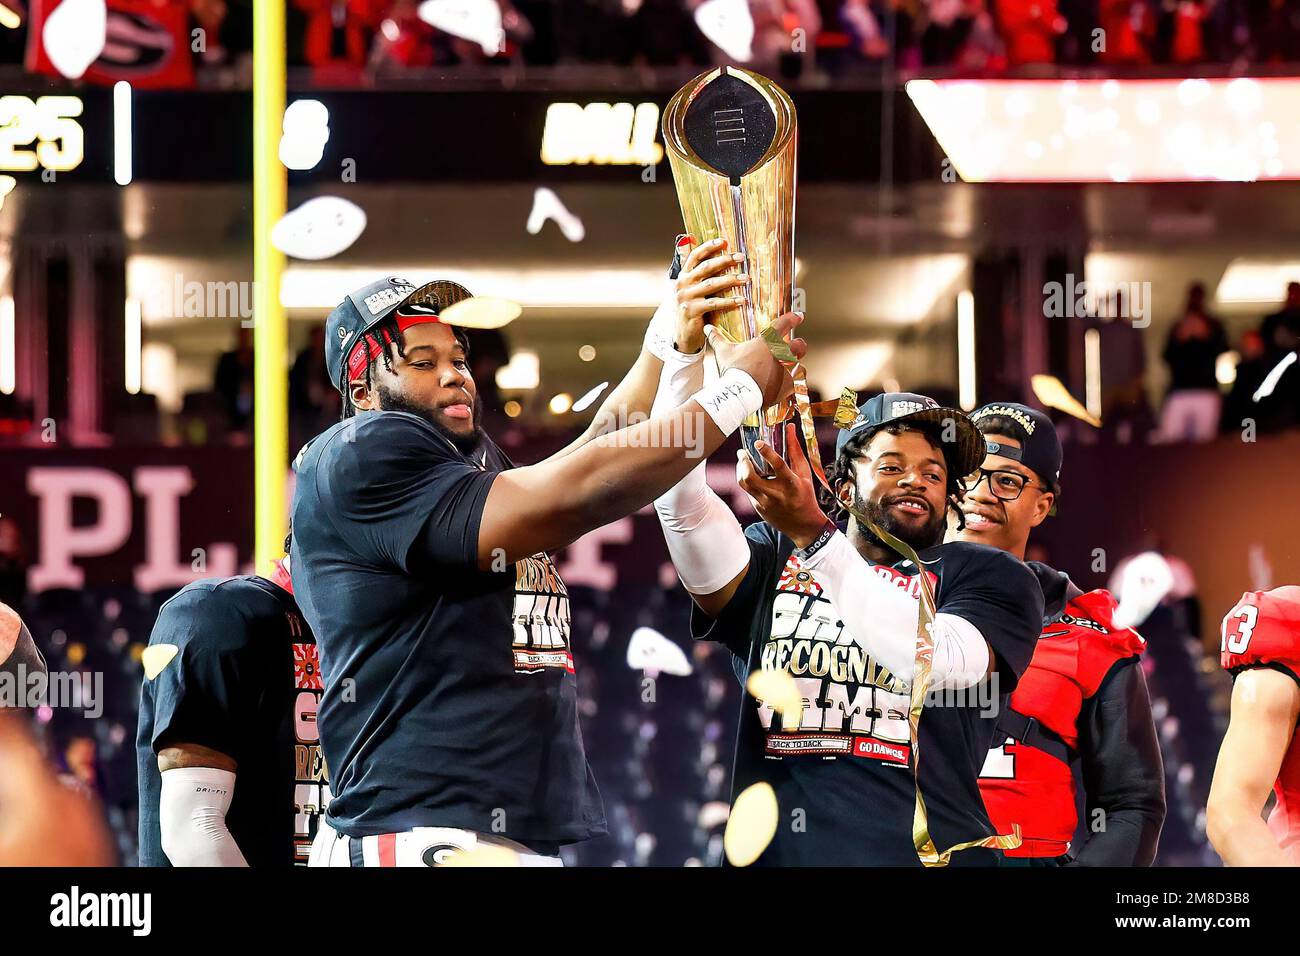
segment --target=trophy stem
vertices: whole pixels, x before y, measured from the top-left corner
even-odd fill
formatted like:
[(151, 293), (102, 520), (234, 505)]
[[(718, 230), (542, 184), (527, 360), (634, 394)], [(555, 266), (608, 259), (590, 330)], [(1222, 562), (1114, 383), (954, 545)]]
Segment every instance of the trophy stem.
[[(766, 425), (764, 411), (755, 416), (751, 416), (741, 428), (742, 443), (749, 455), (756, 470), (764, 477), (770, 476), (771, 470), (754, 445), (761, 439), (774, 448), (773, 429)], [(736, 238), (739, 248), (733, 251), (741, 253), (745, 257), (741, 264), (741, 275), (750, 275), (747, 242), (747, 232), (741, 186), (733, 182), (730, 186), (730, 195), (736, 228)], [(741, 286), (743, 300), (741, 311), (747, 336), (752, 339), (762, 334), (755, 311), (751, 282)]]

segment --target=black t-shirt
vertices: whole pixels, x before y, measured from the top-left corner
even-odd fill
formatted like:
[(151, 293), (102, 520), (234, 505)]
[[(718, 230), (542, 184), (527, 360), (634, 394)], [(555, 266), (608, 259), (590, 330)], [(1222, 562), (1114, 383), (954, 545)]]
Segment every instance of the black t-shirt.
[(258, 576), (198, 581), (185, 587), (162, 607), (148, 645), (170, 645), (175, 654), (152, 679), (143, 680), (137, 739), (137, 767), (139, 790), (139, 849), (141, 866), (170, 866), (161, 846), (159, 811), (161, 776), (157, 762), (157, 751), (173, 743), (192, 743), (218, 751), (236, 760), (236, 784), (225, 822), (250, 867), (305, 864), (321, 808), (329, 803), (329, 790), (316, 732), (316, 716), (322, 685), (315, 641), (290, 593)]
[(540, 555), (485, 572), (477, 568), (479, 522), (491, 483), (511, 463), (487, 438), (474, 458), (462, 455), (424, 419), (405, 412), (369, 412), (333, 426), (312, 442), (300, 457), (293, 515), (293, 576), (298, 600), (320, 643), (326, 687), (321, 709), (322, 740), (334, 790), (327, 820), (339, 831), (354, 837), (428, 826), (458, 827), (504, 836), (544, 851), (606, 832), (603, 809), (584, 751), (578, 720), (567, 591), (548, 556)]
[[(816, 581), (793, 554), (794, 544), (763, 521), (745, 529), (752, 556), (748, 571), (735, 595), (715, 621), (694, 607), (691, 628), (696, 637), (722, 642), (734, 653), (738, 677), (766, 668), (788, 669), (805, 701), (798, 727), (785, 727), (781, 716), (746, 694), (740, 721), (732, 796), (764, 780), (776, 791), (780, 812), (776, 834), (757, 865), (920, 866), (912, 839), (915, 788), (909, 762), (909, 685), (879, 664), (855, 642)], [(939, 611), (963, 618), (978, 628), (996, 654), (997, 693), (1007, 696), (1028, 665), (1041, 629), (1043, 598), (1034, 574), (1012, 555), (981, 545), (954, 542), (918, 553), (933, 581)], [(920, 720), (921, 782), (932, 837), (939, 851), (993, 834), (978, 788), (977, 778), (993, 737), (998, 700), (983, 708), (973, 694), (958, 699), (962, 706), (926, 705)], [(894, 567), (872, 565), (878, 574), (917, 595), (914, 566), (902, 562)], [(953, 854), (952, 866), (995, 862), (994, 852), (979, 847)]]

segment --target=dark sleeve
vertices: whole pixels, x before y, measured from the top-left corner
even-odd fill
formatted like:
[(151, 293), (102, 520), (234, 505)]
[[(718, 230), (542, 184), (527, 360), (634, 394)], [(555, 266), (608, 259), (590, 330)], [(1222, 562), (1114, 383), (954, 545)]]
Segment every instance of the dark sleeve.
[(261, 682), (255, 663), (248, 660), (249, 633), (248, 622), (227, 597), (210, 590), (184, 591), (163, 606), (150, 638), (149, 646), (168, 645), (177, 649), (172, 659), (148, 682), (144, 700), (153, 702), (152, 747), (155, 753), (173, 743), (193, 743), (219, 752), (239, 761), (238, 742), (252, 723)]
[(709, 617), (694, 603), (691, 609), (691, 634), (696, 639), (715, 641), (724, 644), (738, 659), (747, 660), (753, 632), (754, 617), (762, 607), (766, 589), (772, 586), (772, 576), (778, 545), (775, 531), (763, 521), (746, 527), (745, 536), (750, 549), (750, 560), (746, 573), (734, 595), (716, 619)]
[[(1150, 866), (1154, 859), (1166, 810), (1163, 764), (1143, 670), (1136, 656), (1115, 663), (1095, 695), (1085, 700), (1079, 718), (1079, 751), (1086, 802), (1085, 830), (1089, 837), (1073, 861), (1076, 866)], [(1103, 812), (1096, 829), (1093, 823), (1097, 809)]]
[(19, 620), (19, 631), (17, 640), (7, 659), (0, 661), (0, 672), (16, 676), (21, 672), (27, 676), (34, 673), (47, 674), (47, 665), (26, 626)]
[(1009, 693), (1015, 688), (1019, 677), (1028, 666), (1041, 632), (1044, 600), (1038, 579), (1022, 561), (1004, 551), (977, 545), (966, 545), (965, 559), (950, 581), (945, 581), (938, 596), (937, 612), (954, 615), (974, 625), (989, 644), (995, 654), (1000, 693)]
[(359, 416), (356, 429), (342, 428), (332, 436), (315, 471), (319, 496), (339, 531), (362, 558), (409, 573), (414, 566), (432, 563), (477, 565), (478, 533), (484, 505), (496, 472), (485, 471), (472, 464), (429, 426), (412, 415), (397, 413), (372, 413)]

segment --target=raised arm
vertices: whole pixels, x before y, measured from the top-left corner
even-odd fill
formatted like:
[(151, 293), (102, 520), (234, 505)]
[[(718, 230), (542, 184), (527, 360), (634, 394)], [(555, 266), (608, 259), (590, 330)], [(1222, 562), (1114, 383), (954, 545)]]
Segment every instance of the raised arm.
[(1253, 667), (1239, 673), (1234, 682), (1230, 708), (1230, 722), (1218, 756), (1207, 807), (1207, 837), (1224, 862), (1230, 866), (1285, 866), (1290, 864), (1261, 815), (1294, 733), (1300, 710), (1300, 686), (1289, 674), (1263, 667)]
[[(684, 353), (704, 353), (703, 326), (712, 311), (734, 306), (737, 299), (723, 294), (749, 281), (734, 272), (737, 260), (725, 253), (726, 240), (717, 239), (694, 247), (686, 257), (681, 271), (674, 283), (673, 294), (657, 308), (647, 329), (641, 352), (627, 374), (606, 397), (583, 433), (553, 457), (568, 455), (597, 437), (616, 431), (634, 421), (639, 421), (651, 414), (665, 361)], [(685, 394), (677, 404), (689, 397)]]
[[(664, 493), (718, 448), (749, 414), (784, 399), (793, 387), (788, 372), (773, 356), (765, 340), (756, 339), (737, 345), (715, 340), (715, 352), (721, 373), (720, 379), (674, 410), (593, 440), (566, 455), (554, 456), (537, 464), (497, 474), (486, 499), (478, 533), (479, 566), (483, 568), (565, 546), (588, 531), (636, 511)], [(782, 335), (788, 335), (803, 318), (790, 312), (772, 324)], [(790, 343), (797, 356), (803, 353), (805, 344), (796, 338)]]

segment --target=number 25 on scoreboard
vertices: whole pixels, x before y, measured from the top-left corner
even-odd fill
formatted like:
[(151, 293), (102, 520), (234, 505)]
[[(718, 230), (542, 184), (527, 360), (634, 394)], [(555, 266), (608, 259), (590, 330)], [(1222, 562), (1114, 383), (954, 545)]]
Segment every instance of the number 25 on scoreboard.
[[(55, 95), (43, 96), (34, 100), (22, 95), (0, 95), (0, 171), (11, 172), (33, 171), (39, 166), (55, 172), (69, 171), (78, 167), (84, 159), (84, 132), (74, 118), (82, 115), (83, 104), (79, 97)], [(34, 144), (35, 149), (25, 149)]]

